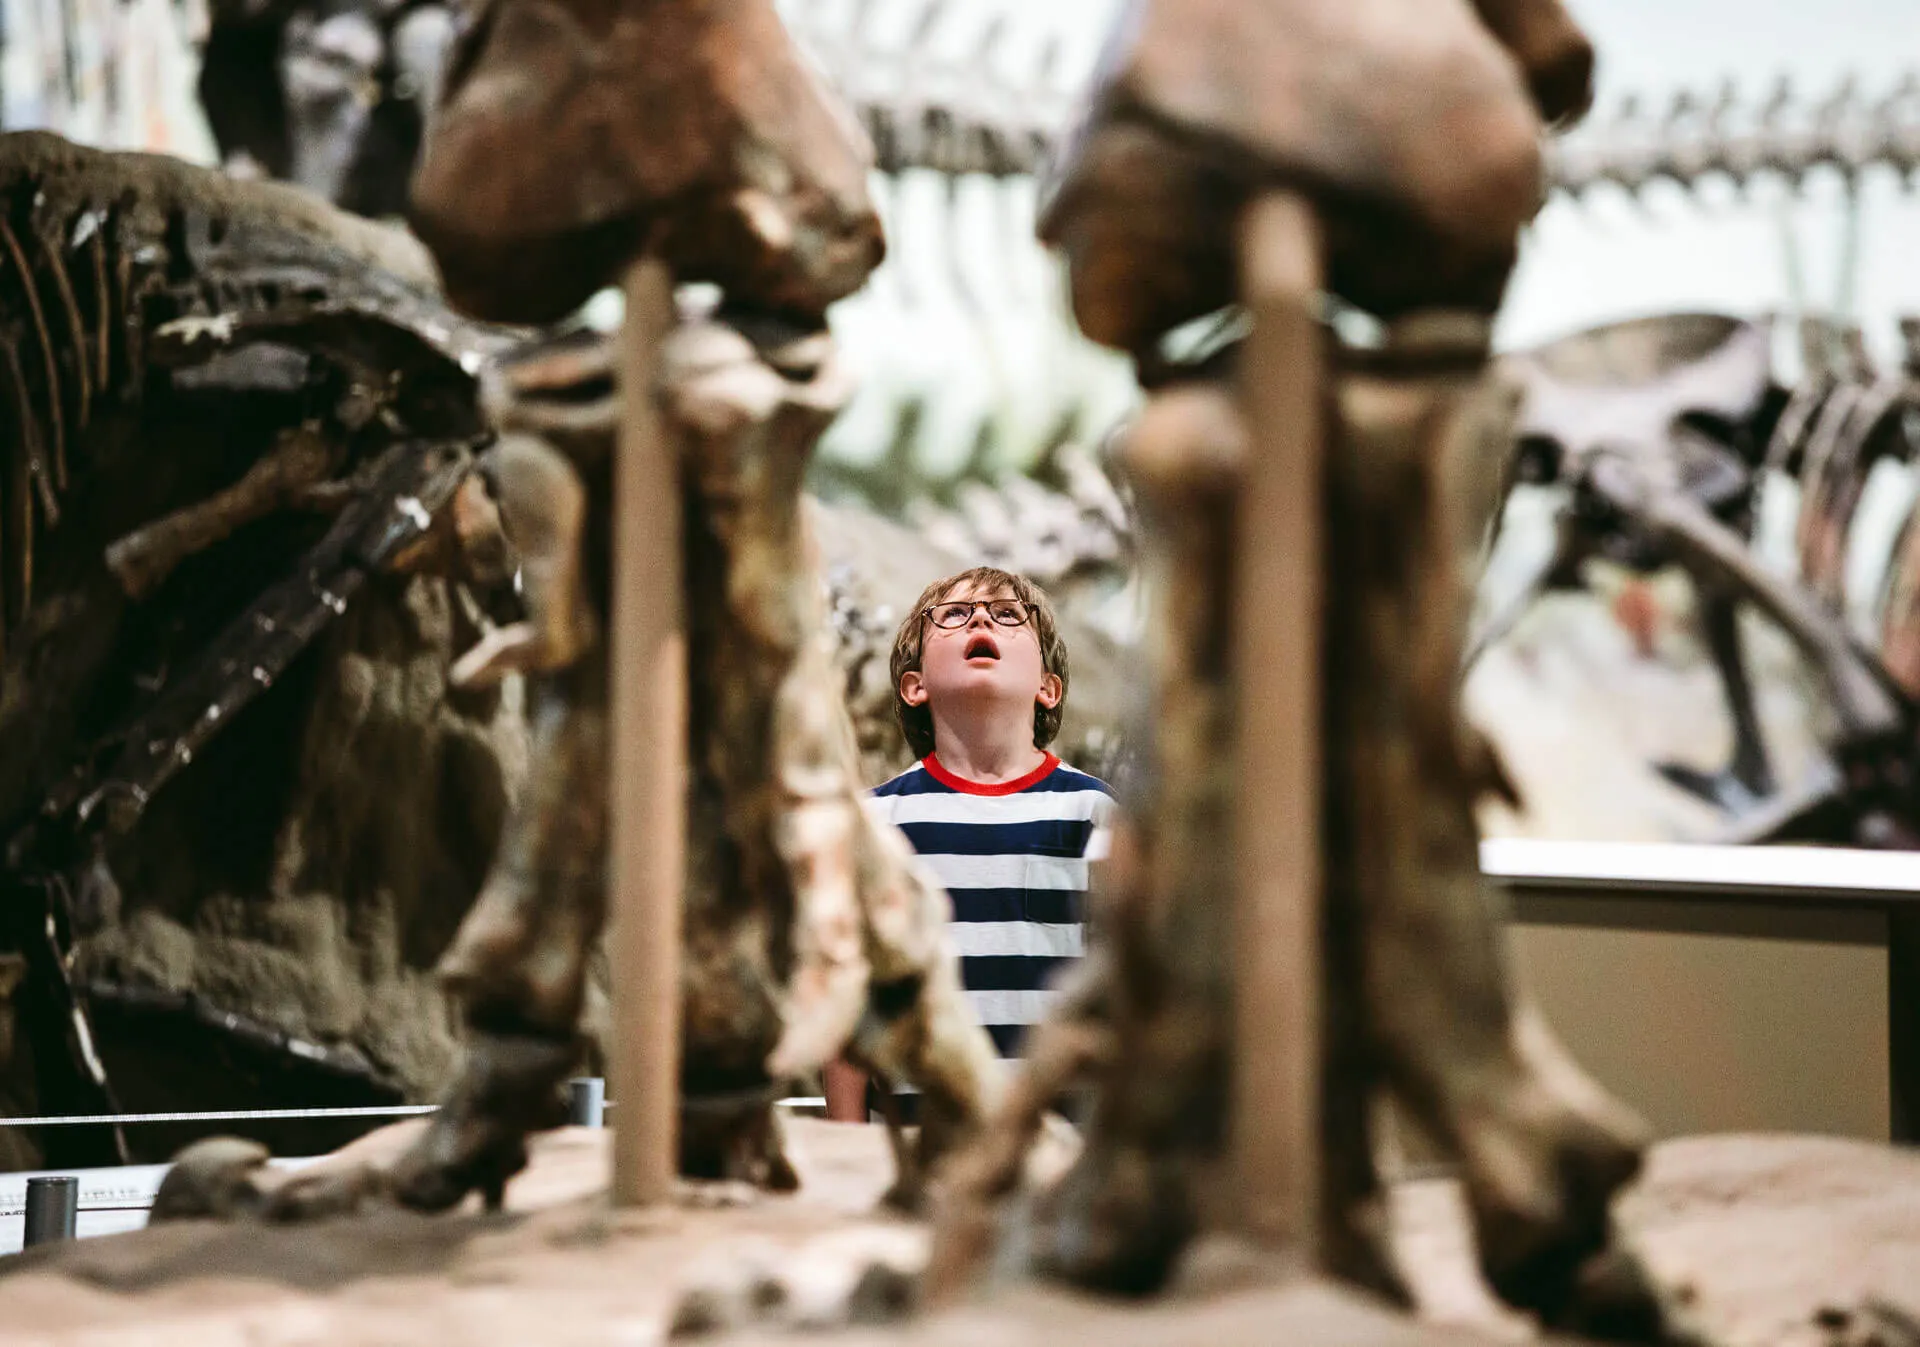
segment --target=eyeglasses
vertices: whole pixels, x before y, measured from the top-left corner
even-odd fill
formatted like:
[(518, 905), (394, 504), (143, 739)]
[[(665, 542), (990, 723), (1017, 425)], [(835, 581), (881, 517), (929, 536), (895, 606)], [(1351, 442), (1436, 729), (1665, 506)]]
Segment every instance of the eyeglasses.
[(984, 607), (992, 621), (1005, 627), (1017, 627), (1027, 623), (1032, 613), (1031, 607), (1018, 599), (995, 599), (991, 600), (953, 601), (933, 605), (923, 610), (925, 616), (937, 627), (950, 630), (962, 628), (970, 622), (975, 609)]

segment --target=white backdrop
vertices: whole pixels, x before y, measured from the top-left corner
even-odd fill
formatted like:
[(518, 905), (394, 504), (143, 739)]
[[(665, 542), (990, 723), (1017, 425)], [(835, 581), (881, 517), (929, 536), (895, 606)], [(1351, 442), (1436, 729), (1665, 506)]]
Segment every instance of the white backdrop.
[[(1794, 199), (1772, 185), (1754, 191), (1752, 204), (1742, 204), (1724, 187), (1692, 196), (1656, 187), (1636, 206), (1615, 193), (1596, 193), (1587, 203), (1555, 202), (1532, 229), (1500, 331), (1505, 344), (1529, 342), (1595, 321), (1659, 309), (1698, 306), (1752, 312), (1785, 305), (1789, 297), (1781, 217), (1798, 232), (1809, 300), (1822, 305), (1838, 297), (1841, 250), (1840, 184), (1829, 177)], [(1785, 74), (1811, 102), (1852, 73), (1866, 93), (1884, 92), (1906, 71), (1920, 71), (1920, 5), (1911, 0), (1823, 0), (1817, 4), (1764, 0), (1570, 0), (1575, 13), (1597, 43), (1602, 113), (1628, 91), (1657, 96), (1686, 86), (1706, 92), (1729, 76), (1758, 102), (1775, 78)], [(1885, 171), (1865, 178), (1856, 305), (1877, 351), (1889, 351), (1895, 314), (1920, 311), (1920, 206)]]
[[(1090, 423), (1110, 418), (1128, 405), (1124, 370), (1069, 341), (1058, 317), (1057, 278), (1029, 242), (1031, 192), (910, 178), (880, 187), (896, 257), (872, 291), (845, 305), (835, 320), (871, 387), (832, 438), (830, 453), (865, 460), (885, 452), (906, 400), (926, 403), (913, 454), (934, 475), (958, 467), (988, 436), (1004, 466), (1023, 462), (1066, 408), (1083, 403)], [(1603, 319), (1690, 304), (1748, 312), (1783, 306), (1790, 297), (1783, 228), (1794, 232), (1807, 299), (1823, 305), (1842, 297), (1840, 185), (1817, 180), (1798, 197), (1764, 186), (1745, 204), (1719, 188), (1691, 196), (1657, 187), (1632, 204), (1615, 192), (1549, 206), (1530, 233), (1500, 333), (1503, 346), (1524, 343)], [(1920, 65), (1920, 4), (1913, 0), (1571, 0), (1599, 47), (1602, 112), (1628, 90), (1656, 96), (1684, 86), (1705, 90), (1729, 75), (1757, 97), (1781, 73), (1814, 98), (1851, 73), (1872, 93)], [(5, 127), (50, 126), (87, 143), (163, 150), (205, 162), (213, 151), (193, 97), (193, 42), (204, 24), (204, 0), (0, 0), (7, 40), (0, 62)], [(930, 23), (928, 0), (779, 0), (799, 26), (831, 32), (865, 9), (871, 43), (883, 49), (905, 45), (918, 30), (934, 52), (967, 53), (996, 22), (1005, 30), (994, 61), (1015, 82), (1027, 77), (1049, 45), (1056, 48), (1056, 81), (1068, 87), (1085, 78), (1116, 0), (942, 0)], [(1889, 351), (1894, 315), (1920, 309), (1920, 206), (1885, 174), (1870, 174), (1862, 187), (1864, 205), (1853, 296), (1876, 350)]]

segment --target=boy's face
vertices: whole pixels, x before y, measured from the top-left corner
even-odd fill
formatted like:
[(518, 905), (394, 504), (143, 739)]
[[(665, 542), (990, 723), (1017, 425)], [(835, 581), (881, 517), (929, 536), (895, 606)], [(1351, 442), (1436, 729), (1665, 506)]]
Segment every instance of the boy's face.
[(980, 600), (963, 626), (946, 630), (922, 615), (925, 629), (920, 669), (903, 674), (899, 693), (909, 706), (972, 700), (1000, 701), (1030, 717), (1034, 703), (1050, 708), (1058, 704), (1064, 691), (1059, 678), (1044, 669), (1037, 630), (1031, 617), (1021, 626), (998, 625), (989, 615), (984, 602), (1015, 597), (1000, 587), (975, 588), (962, 583), (947, 592), (937, 603)]

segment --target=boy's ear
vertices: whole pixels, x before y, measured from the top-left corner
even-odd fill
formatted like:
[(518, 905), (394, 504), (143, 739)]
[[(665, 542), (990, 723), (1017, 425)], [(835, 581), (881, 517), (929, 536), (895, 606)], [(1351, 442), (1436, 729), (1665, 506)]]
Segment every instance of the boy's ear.
[(901, 676), (899, 694), (902, 701), (910, 707), (920, 707), (928, 701), (928, 693), (921, 673), (916, 670), (909, 670)]
[(1064, 689), (1060, 679), (1056, 674), (1048, 673), (1043, 675), (1042, 683), (1036, 697), (1037, 702), (1043, 707), (1050, 710), (1058, 706), (1064, 695)]

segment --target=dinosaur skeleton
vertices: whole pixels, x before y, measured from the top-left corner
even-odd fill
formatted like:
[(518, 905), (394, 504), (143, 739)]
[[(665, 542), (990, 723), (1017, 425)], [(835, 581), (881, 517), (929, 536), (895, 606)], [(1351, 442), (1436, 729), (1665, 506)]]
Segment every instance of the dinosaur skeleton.
[[(1152, 564), (1181, 581), (1182, 605), (1156, 613), (1159, 716), (1141, 826), (1109, 883), (1111, 944), (1035, 1047), (1036, 1071), (996, 1123), (959, 1196), (993, 1206), (1039, 1110), (1071, 1076), (1091, 1076), (1096, 1096), (1084, 1156), (1038, 1207), (1032, 1247), (1043, 1265), (1088, 1283), (1145, 1290), (1228, 1198), (1221, 1159), (1232, 960), (1223, 906), (1235, 671), (1225, 635), (1237, 482), (1263, 446), (1220, 381), (1221, 367), (1176, 369), (1154, 350), (1167, 330), (1233, 301), (1271, 258), (1238, 275), (1229, 241), (1251, 198), (1291, 183), (1324, 231), (1329, 287), (1387, 320), (1377, 351), (1338, 353), (1328, 487), (1326, 954), (1325, 1247), (1336, 1270), (1390, 1290), (1365, 1118), (1376, 1093), (1393, 1091), (1461, 1156), (1485, 1269), (1497, 1291), (1557, 1325), (1620, 1338), (1664, 1331), (1658, 1300), (1613, 1235), (1607, 1205), (1638, 1164), (1636, 1127), (1571, 1065), (1509, 989), (1472, 854), (1473, 750), (1453, 704), (1464, 535), (1448, 465), (1500, 426), (1479, 376), (1519, 228), (1538, 200), (1540, 122), (1580, 111), (1590, 55), (1564, 14), (1544, 2), (1408, 12), (1435, 45), (1417, 54), (1304, 0), (1277, 7), (1142, 1), (1128, 15), (1042, 227), (1070, 260), (1077, 312), (1091, 335), (1135, 356), (1160, 384), (1128, 452), (1151, 518)], [(860, 825), (843, 711), (817, 656), (825, 629), (799, 523), (799, 468), (832, 400), (818, 317), (878, 256), (844, 132), (790, 65), (767, 9), (744, 0), (682, 12), (655, 5), (653, 28), (581, 3), (498, 0), (462, 61), (423, 163), (419, 218), (466, 303), (498, 317), (537, 319), (568, 308), (643, 242), (687, 274), (720, 280), (731, 307), (680, 316), (657, 393), (689, 481), (689, 583), (714, 625), (694, 634), (696, 680), (716, 704), (694, 709), (693, 857), (739, 872), (692, 876), (691, 901), (726, 910), (715, 945), (688, 958), (696, 985), (746, 961), (753, 995), (719, 1002), (729, 1040), (749, 1045), (721, 1152), (692, 1166), (782, 1181), (758, 1084), (853, 1042), (875, 1066), (921, 1068), (944, 1089), (922, 1144), (952, 1144), (986, 1105), (978, 1031), (945, 1010), (958, 1000), (921, 884), (899, 846)], [(535, 678), (541, 777), (514, 817), (490, 886), (448, 960), (481, 1041), (426, 1139), (384, 1182), (406, 1202), (440, 1208), (476, 1188), (495, 1200), (572, 1062), (587, 948), (601, 915), (588, 864), (598, 845), (589, 781), (604, 779), (598, 663), (590, 659), (597, 524), (560, 451), (507, 439), (491, 462), (506, 536), (529, 551), (529, 626), (487, 650), (469, 672), (518, 666)], [(608, 146), (573, 102), (582, 43), (597, 46), (627, 112), (667, 80), (695, 159), (679, 162), (646, 139)], [(800, 908), (784, 960), (754, 928), (767, 895)], [(497, 259), (531, 249), (540, 285), (501, 289)], [(1312, 118), (1330, 105), (1366, 152), (1345, 154)], [(1371, 42), (1365, 85), (1343, 84), (1334, 56)], [(292, 500), (272, 474), (234, 499), (255, 510)], [(1599, 472), (1604, 498), (1645, 506), (1644, 483)], [(340, 1192), (305, 1189), (292, 1210), (339, 1210)], [(596, 152), (597, 194), (560, 191)], [(767, 989), (791, 970), (790, 1001)], [(537, 164), (534, 183), (499, 175)]]
[[(1645, 573), (1675, 563), (1674, 542), (1622, 493), (1686, 503), (1736, 536), (1743, 546), (1750, 538), (1763, 443), (1736, 433), (1730, 445), (1714, 437), (1713, 428), (1744, 428), (1762, 416), (1772, 390), (1771, 334), (1766, 327), (1701, 314), (1610, 324), (1508, 359), (1525, 396), (1512, 475), (1518, 481), (1563, 483), (1571, 494), (1558, 516), (1554, 552), (1532, 583), (1478, 635), (1467, 662), (1507, 633), (1544, 590), (1580, 586), (1585, 561), (1597, 556)], [(1721, 774), (1703, 774), (1679, 764), (1662, 764), (1661, 771), (1675, 783), (1735, 811), (1750, 806), (1774, 789), (1736, 622), (1737, 592), (1726, 590), (1712, 570), (1690, 570), (1701, 598), (1702, 621), (1736, 729), (1732, 764)]]
[[(1277, 180), (1303, 187), (1326, 238), (1329, 285), (1389, 323), (1378, 353), (1344, 356), (1329, 466), (1326, 905), (1325, 1250), (1336, 1271), (1390, 1288), (1365, 1116), (1377, 1091), (1392, 1089), (1462, 1158), (1486, 1271), (1498, 1291), (1560, 1326), (1621, 1338), (1662, 1332), (1658, 1301), (1612, 1233), (1608, 1201), (1639, 1164), (1637, 1130), (1512, 1002), (1472, 849), (1473, 753), (1454, 704), (1465, 537), (1448, 464), (1500, 425), (1478, 375), (1521, 225), (1538, 202), (1540, 122), (1581, 111), (1592, 57), (1564, 13), (1547, 3), (1407, 12), (1425, 44), (1386, 42), (1331, 6), (1133, 5), (1042, 227), (1068, 259), (1082, 327), (1165, 378), (1128, 451), (1151, 520), (1150, 560), (1178, 582), (1181, 603), (1157, 613), (1158, 712), (1140, 829), (1109, 890), (1111, 941), (1035, 1058), (1096, 1082), (1086, 1151), (1040, 1208), (1032, 1246), (1043, 1264), (1091, 1284), (1148, 1289), (1232, 1186), (1221, 1166), (1233, 959), (1221, 893), (1230, 891), (1233, 652), (1223, 649), (1239, 478), (1262, 451), (1213, 369), (1172, 370), (1154, 351), (1161, 334), (1269, 281), (1278, 261), (1251, 243), (1243, 277), (1229, 242), (1249, 199)], [(602, 8), (579, 0), (496, 0), (461, 58), (423, 160), (415, 213), (464, 301), (500, 318), (561, 312), (641, 246), (685, 274), (718, 279), (731, 306), (670, 329), (655, 393), (688, 481), (688, 589), (717, 598), (694, 611), (691, 726), (691, 903), (784, 892), (844, 918), (795, 926), (795, 1013), (780, 1030), (743, 1034), (778, 1063), (817, 1060), (847, 1034), (874, 1065), (906, 1019), (910, 1049), (961, 1066), (979, 1041), (941, 1016), (938, 957), (901, 986), (879, 966), (881, 916), (924, 911), (904, 858), (859, 829), (844, 722), (807, 658), (823, 629), (797, 527), (798, 471), (818, 422), (819, 315), (877, 256), (845, 133), (813, 103), (764, 4)], [(505, 533), (540, 549), (551, 586), (521, 633), (478, 661), (518, 663), (548, 683), (544, 777), (516, 815), (491, 884), (449, 956), (480, 1039), (466, 1073), (426, 1138), (386, 1180), (404, 1200), (437, 1208), (476, 1188), (492, 1197), (522, 1160), (525, 1131), (550, 1119), (600, 899), (577, 871), (598, 816), (568, 784), (604, 779), (585, 614), (564, 577), (592, 577), (594, 515), (547, 460), (538, 490), (501, 489)], [(992, 1206), (1057, 1079), (1019, 1092), (959, 1197)], [(688, 135), (605, 137), (599, 110), (667, 107)], [(936, 1105), (921, 1141), (953, 1142), (987, 1095), (960, 1093)], [(777, 1151), (750, 1125), (743, 1159), (777, 1182)], [(699, 983), (740, 947), (723, 940), (687, 960)], [(351, 1194), (297, 1191), (292, 1210), (335, 1211)], [(1320, 335), (1302, 331), (1269, 351), (1312, 361)], [(531, 266), (513, 278), (486, 264), (510, 248)], [(893, 894), (852, 920), (865, 884)], [(1364, 83), (1342, 77), (1355, 50), (1366, 50)], [(1306, 218), (1277, 200), (1262, 221)], [(739, 891), (714, 865), (745, 865)], [(1255, 342), (1272, 314), (1257, 292)]]
[(1909, 72), (1878, 98), (1863, 93), (1855, 79), (1845, 79), (1824, 99), (1798, 97), (1784, 78), (1762, 100), (1743, 99), (1730, 81), (1708, 96), (1692, 89), (1674, 93), (1660, 110), (1648, 109), (1639, 97), (1624, 98), (1611, 115), (1592, 118), (1578, 133), (1561, 138), (1550, 161), (1554, 189), (1577, 196), (1605, 184), (1634, 193), (1659, 180), (1690, 188), (1715, 178), (1743, 187), (1762, 177), (1797, 187), (1818, 170), (1834, 170), (1850, 179), (1872, 168), (1890, 169), (1910, 181), (1920, 166), (1920, 74)]
[[(499, 865), (445, 967), (474, 1010), (477, 1062), (405, 1188), (411, 1201), (438, 1206), (476, 1165), (510, 1167), (493, 1132), (472, 1143), (473, 1111), (508, 1110), (508, 1145), (544, 1115), (542, 1090), (576, 1062), (581, 994), (602, 900), (594, 860), (604, 798), (603, 514), (583, 509), (583, 481), (605, 487), (617, 410), (603, 344), (480, 325), (446, 310), (411, 242), (276, 186), (242, 183), (171, 161), (99, 154), (37, 133), (0, 139), (1, 238), (38, 265), (0, 307), (0, 348), (39, 377), (11, 385), (13, 505), (39, 528), (8, 530), (16, 576), (0, 733), (10, 745), (6, 930), (30, 968), (11, 1001), (38, 1044), (43, 1103), (56, 1111), (116, 1112), (86, 1006), (123, 1023), (186, 1025), (392, 1093), (376, 1062), (254, 1022), (245, 1007), (75, 970), (74, 945), (123, 916), (117, 868), (148, 884), (154, 831), (177, 825), (233, 725), (370, 592), (452, 578), (474, 645), (457, 669), (469, 684), (513, 667), (529, 674), (533, 775), (500, 840)], [(755, 320), (738, 332), (702, 316), (676, 340), (676, 419), (720, 512), (748, 510), (757, 548), (780, 523), (788, 554), (754, 552), (726, 528), (702, 537), (700, 612), (724, 615), (695, 644), (714, 668), (701, 686), (747, 688), (785, 751), (768, 763), (765, 721), (730, 719), (746, 735), (709, 758), (720, 800), (774, 790), (759, 830), (719, 846), (689, 920), (688, 1168), (780, 1183), (786, 1174), (770, 1112), (784, 1081), (856, 1038), (852, 1052), (927, 1091), (929, 1153), (966, 1132), (983, 1107), (992, 1051), (961, 1000), (937, 891), (856, 805), (862, 774), (843, 710), (846, 637), (825, 619), (826, 586), (800, 555), (813, 509), (797, 492), (806, 447), (834, 406), (838, 380), (822, 346)], [(872, 612), (871, 577), (852, 573), (837, 586), (847, 612)], [(701, 796), (702, 827), (732, 829), (740, 814)], [(146, 474), (150, 490), (110, 495), (107, 473)], [(918, 1157), (904, 1150), (902, 1198), (912, 1198)], [(522, 955), (542, 966), (539, 986), (517, 979)], [(454, 919), (474, 900), (471, 889), (443, 897)], [(867, 1014), (869, 979), (886, 1014)], [(483, 864), (493, 838), (471, 838)]]
[[(202, 92), (222, 148), (363, 213), (396, 213), (404, 200), (402, 186), (439, 87), (459, 11), (425, 0), (390, 5), (279, 2), (268, 6), (214, 5)], [(921, 0), (903, 43), (879, 37), (875, 5), (792, 4), (791, 28), (853, 107), (874, 147), (875, 166), (885, 175), (923, 169), (951, 176), (1034, 177), (1059, 159), (1075, 105), (1057, 42), (1044, 43), (1026, 70), (1009, 69), (1010, 26), (1003, 13), (986, 23), (964, 55), (940, 53), (932, 40), (955, 23), (954, 0)], [(1633, 94), (1552, 142), (1547, 153), (1547, 185), (1577, 197), (1605, 184), (1635, 192), (1658, 180), (1690, 188), (1712, 177), (1742, 185), (1763, 176), (1798, 185), (1819, 169), (1854, 175), (1879, 166), (1907, 176), (1920, 168), (1920, 74), (1909, 73), (1875, 96), (1850, 77), (1822, 97), (1808, 97), (1783, 78), (1757, 99), (1728, 81), (1711, 90), (1681, 89), (1655, 105)]]
[[(1913, 461), (1915, 393), (1912, 351), (1903, 370), (1876, 374), (1855, 333), (1809, 318), (1798, 322), (1805, 373), (1790, 390), (1775, 374), (1773, 323), (1682, 313), (1605, 325), (1507, 358), (1506, 368), (1526, 394), (1509, 481), (1555, 482), (1570, 493), (1558, 514), (1555, 550), (1532, 582), (1476, 637), (1474, 654), (1501, 638), (1544, 590), (1579, 585), (1584, 561), (1598, 556), (1643, 572), (1675, 564), (1692, 578), (1700, 599), (1702, 625), (1735, 728), (1732, 761), (1718, 773), (1661, 763), (1667, 778), (1731, 814), (1724, 841), (1849, 840), (1868, 845), (1913, 845), (1906, 780), (1916, 722), (1910, 520), (1889, 569), (1878, 660), (1847, 627), (1844, 573), (1854, 519), (1876, 464)], [(1762, 739), (1735, 614), (1751, 603), (1784, 631), (1820, 679), (1836, 722), (1830, 750), (1839, 770), (1810, 782), (1776, 783)], [(1750, 547), (1756, 495), (1767, 474), (1796, 478), (1801, 502), (1795, 533), (1800, 575), (1785, 578), (1761, 563)]]
[[(1505, 433), (1500, 397), (1482, 378), (1490, 329), (1523, 224), (1538, 205), (1540, 125), (1584, 109), (1592, 53), (1555, 4), (1414, 5), (1360, 25), (1332, 4), (1138, 1), (1124, 7), (1040, 225), (1068, 262), (1076, 313), (1089, 336), (1134, 355), (1151, 389), (1124, 451), (1143, 514), (1142, 552), (1154, 576), (1151, 764), (1128, 811), (1138, 824), (1101, 885), (1101, 942), (1034, 1041), (1030, 1069), (956, 1173), (936, 1252), (936, 1284), (951, 1289), (996, 1260), (993, 1245), (1076, 1282), (1137, 1292), (1160, 1285), (1195, 1232), (1220, 1224), (1241, 1200), (1224, 1128), (1252, 1021), (1232, 1009), (1249, 991), (1225, 897), (1234, 891), (1236, 730), (1235, 695), (1279, 695), (1246, 660), (1227, 596), (1255, 582), (1245, 531), (1279, 525), (1240, 504), (1289, 422), (1259, 401), (1283, 370), (1333, 368), (1301, 395), (1328, 409), (1324, 504), (1318, 925), (1322, 934), (1319, 1252), (1336, 1273), (1393, 1293), (1399, 1287), (1380, 1243), (1383, 1206), (1367, 1130), (1374, 1099), (1391, 1092), (1460, 1158), (1485, 1273), (1499, 1294), (1554, 1324), (1605, 1337), (1641, 1338), (1669, 1331), (1658, 1297), (1611, 1233), (1609, 1200), (1638, 1167), (1639, 1127), (1580, 1073), (1511, 990), (1478, 870), (1470, 801), (1489, 762), (1460, 719), (1455, 692), (1474, 528), (1460, 473)], [(1075, 1084), (1089, 1090), (1085, 1150), (1056, 1187), (1018, 1201), (1025, 1151), (1051, 1101)], [(1371, 350), (1331, 350), (1322, 329), (1283, 316), (1309, 313), (1297, 255), (1316, 234), (1325, 250), (1325, 289), (1381, 318), (1384, 338)], [(1163, 334), (1238, 298), (1254, 316), (1245, 344), (1183, 369), (1160, 349)], [(1224, 380), (1238, 366), (1244, 398)]]
[[(992, 1047), (966, 1006), (945, 927), (945, 900), (899, 837), (869, 817), (800, 487), (810, 448), (843, 396), (820, 312), (861, 278), (880, 252), (857, 138), (795, 56), (770, 8), (757, 0), (616, 11), (537, 0), (502, 0), (469, 33), (420, 165), (413, 209), (457, 297), (494, 317), (535, 319), (565, 312), (602, 283), (624, 252), (650, 240), (681, 276), (721, 282), (727, 307), (681, 311), (662, 344), (656, 394), (668, 442), (686, 477), (689, 740), (680, 1151), (682, 1173), (792, 1186), (771, 1106), (784, 1081), (841, 1053), (923, 1089), (919, 1148), (899, 1144), (899, 1200), (916, 1201), (924, 1163), (972, 1134), (996, 1090)], [(557, 1085), (576, 1066), (588, 962), (604, 919), (608, 760), (606, 643), (613, 445), (576, 406), (543, 406), (539, 393), (592, 361), (577, 349), (502, 362), (496, 386), (511, 391), (483, 465), (524, 582), (525, 618), (488, 636), (457, 668), (469, 684), (521, 670), (529, 679), (532, 766), (526, 792), (509, 815), (489, 880), (440, 965), (468, 1019), (468, 1062), (420, 1142), (388, 1171), (266, 1195), (232, 1179), (230, 1150), (185, 1155), (178, 1185), (243, 1194), (233, 1209), (318, 1214), (378, 1196), (437, 1211), (478, 1189), (492, 1204), (524, 1162), (527, 1132), (559, 1122)], [(598, 123), (609, 98), (650, 134), (609, 140)], [(538, 136), (550, 178), (531, 183), (527, 139)]]
[[(465, 474), (481, 433), (468, 369), (508, 340), (445, 315), (432, 298), (426, 259), (406, 242), (279, 187), (242, 187), (172, 161), (88, 152), (46, 135), (22, 132), (0, 141), (0, 348), (9, 448), (4, 497), (5, 649), (0, 731), (9, 767), (5, 790), (7, 942), (28, 955), (31, 973), (20, 1007), (35, 1039), (65, 1048), (36, 1054), (44, 1099), (85, 1112), (112, 1111), (107, 1081), (71, 972), (71, 941), (114, 900), (104, 861), (216, 734), (271, 687), (364, 582), (406, 548)], [(193, 553), (290, 507), (308, 517), (270, 543), (248, 536), (249, 568), (179, 577)], [(142, 611), (172, 612), (155, 630)]]

